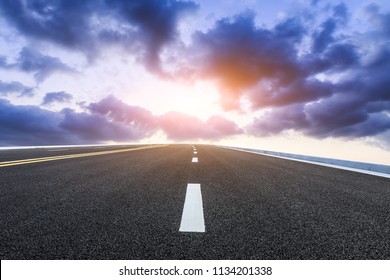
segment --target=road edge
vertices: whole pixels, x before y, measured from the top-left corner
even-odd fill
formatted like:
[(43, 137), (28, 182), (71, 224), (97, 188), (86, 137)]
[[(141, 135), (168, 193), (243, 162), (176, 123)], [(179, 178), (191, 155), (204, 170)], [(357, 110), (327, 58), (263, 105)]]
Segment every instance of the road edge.
[[(340, 165), (333, 163), (329, 163), (310, 160), (310, 158), (321, 159), (331, 162), (332, 160), (336, 162), (344, 162), (340, 160), (325, 158), (313, 157), (308, 156), (298, 155), (268, 151), (252, 149), (234, 147), (217, 145), (217, 147), (233, 150), (250, 153), (263, 155), (271, 157), (284, 159), (301, 162), (317, 165), (328, 167), (356, 172), (386, 178), (390, 178), (390, 173), (379, 172), (374, 170), (368, 170), (360, 168), (357, 168)], [(305, 157), (308, 159), (297, 158), (291, 157), (293, 156), (301, 157)], [(377, 165), (383, 167), (388, 167), (390, 171), (390, 166), (385, 165), (381, 165)], [(363, 163), (348, 161), (350, 163), (365, 164)], [(368, 164), (371, 168), (376, 164)], [(289, 154), (291, 156), (285, 156)]]

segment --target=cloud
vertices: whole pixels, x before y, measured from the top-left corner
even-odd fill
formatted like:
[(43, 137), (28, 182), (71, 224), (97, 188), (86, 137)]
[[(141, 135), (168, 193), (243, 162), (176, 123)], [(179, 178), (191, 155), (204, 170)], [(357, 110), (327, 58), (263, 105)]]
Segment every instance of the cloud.
[(285, 130), (293, 129), (302, 131), (308, 135), (319, 138), (334, 137), (344, 137), (351, 138), (373, 136), (382, 134), (390, 129), (390, 87), (389, 78), (387, 74), (390, 70), (389, 62), (390, 56), (383, 53), (379, 53), (377, 57), (364, 67), (360, 67), (355, 73), (342, 82), (333, 85), (335, 93), (331, 96), (314, 102), (304, 103), (300, 103), (273, 108), (264, 115), (255, 119), (249, 127), (249, 131), (257, 135), (270, 135), (279, 133)]
[[(118, 15), (120, 20), (129, 26), (139, 29), (133, 33), (133, 40), (140, 42), (142, 46), (141, 58), (149, 70), (156, 71), (160, 71), (160, 53), (165, 45), (178, 39), (177, 26), (180, 18), (186, 14), (195, 11), (198, 6), (193, 2), (161, 0), (137, 0), (133, 1), (116, 0), (112, 1), (106, 1), (106, 4), (110, 10), (111, 8), (114, 15)], [(106, 30), (103, 34), (121, 41), (123, 36), (116, 30)]]
[(303, 35), (305, 31), (297, 19), (289, 19), (278, 25), (272, 30), (257, 28), (254, 23), (254, 15), (249, 12), (231, 19), (223, 19), (218, 21), (214, 28), (204, 33), (199, 32), (194, 35), (194, 48), (192, 52), (202, 54), (197, 64), (200, 77), (216, 79), (222, 89), (221, 104), (227, 110), (239, 109), (239, 100), (244, 91), (256, 85), (263, 80), (267, 79), (277, 86), (290, 83), (299, 78), (303, 69), (297, 61), (294, 45)]
[(2, 68), (6, 68), (8, 64), (7, 63), (7, 58), (4, 56), (0, 56), (0, 67)]
[(109, 141), (135, 141), (143, 138), (148, 131), (141, 131), (137, 127), (127, 123), (113, 120), (101, 114), (92, 112), (76, 112), (70, 108), (66, 108), (59, 112), (54, 112), (40, 108), (39, 106), (14, 105), (7, 101), (0, 98), (0, 145), (4, 146), (25, 145), (49, 145), (72, 144), (84, 144), (101, 143)]
[(296, 130), (317, 138), (332, 137), (362, 137), (378, 135), (390, 130), (390, 75), (390, 56), (388, 24), (390, 17), (390, 13), (381, 11), (378, 5), (369, 5), (365, 11), (372, 25), (366, 26), (366, 30), (359, 34), (350, 34), (346, 28), (349, 20), (349, 12), (346, 5), (342, 3), (335, 6), (328, 5), (320, 11), (324, 13), (319, 17), (317, 11), (311, 11), (310, 17), (304, 18), (305, 12), (283, 20), (271, 28), (260, 27), (255, 24), (253, 13), (246, 13), (217, 21), (214, 27), (204, 32), (194, 33), (191, 52), (197, 54), (193, 61), (195, 74), (199, 77), (217, 81), (220, 88), (221, 104), (225, 110), (240, 110), (243, 97), (249, 102), (251, 111), (255, 112), (260, 109), (267, 109), (264, 113), (260, 113), (247, 128), (246, 132), (260, 136), (277, 134), (287, 130)]
[(158, 71), (160, 60), (159, 56), (162, 49), (165, 45), (177, 39), (177, 29), (178, 21), (183, 14), (196, 10), (198, 6), (192, 2), (164, 0), (135, 0), (131, 1), (121, 0), (106, 1), (102, 0), (87, 0), (83, 1), (71, 0), (34, 0), (30, 1), (14, 0), (1, 0), (0, 5), (0, 10), (5, 18), (21, 33), (28, 38), (53, 43), (63, 47), (85, 53), (89, 59), (96, 57), (100, 49), (109, 44), (117, 44), (138, 55), (148, 69)]
[(263, 81), (249, 91), (248, 96), (251, 102), (252, 108), (256, 108), (275, 107), (289, 105), (296, 103), (310, 102), (332, 95), (332, 90), (330, 83), (322, 83), (315, 80), (297, 79), (289, 84), (282, 85), (272, 80), (267, 80), (263, 79)]
[(313, 39), (313, 47), (312, 51), (315, 53), (320, 53), (324, 51), (328, 46), (330, 44), (335, 41), (334, 36), (333, 37), (337, 25), (335, 20), (331, 18), (321, 24), (320, 29), (320, 30), (314, 33), (312, 37)]
[(141, 107), (137, 106), (131, 106), (121, 101), (114, 96), (111, 95), (95, 103), (92, 103), (87, 107), (91, 113), (99, 115), (109, 120), (129, 126), (133, 127), (140, 134), (144, 137), (149, 136), (156, 131), (157, 125), (155, 118), (151, 112)]
[(63, 91), (59, 92), (54, 92), (46, 93), (46, 94), (43, 100), (42, 105), (49, 105), (58, 102), (63, 103), (70, 102), (73, 98), (74, 97), (70, 94)]
[(269, 136), (283, 132), (285, 130), (293, 129), (300, 130), (304, 130), (309, 126), (308, 121), (304, 112), (304, 106), (301, 104), (294, 104), (292, 105), (276, 108), (253, 120), (253, 122), (245, 129), (251, 134), (257, 136)]
[(58, 112), (49, 111), (38, 106), (12, 105), (8, 100), (0, 99), (0, 146), (23, 145), (90, 144), (112, 141), (137, 141), (147, 138), (160, 131), (164, 132), (170, 140), (193, 140), (197, 139), (214, 140), (233, 135), (241, 134), (243, 131), (234, 123), (224, 118), (217, 116), (213, 116), (206, 121), (202, 121), (195, 117), (179, 113), (171, 112), (157, 117), (144, 108), (129, 105), (112, 96), (108, 96), (100, 101), (87, 105), (84, 112), (77, 112), (69, 108), (65, 108)]
[(207, 121), (203, 121), (193, 116), (177, 112), (170, 112), (160, 116), (155, 116), (149, 111), (138, 106), (131, 106), (121, 101), (113, 96), (109, 96), (97, 102), (91, 104), (87, 107), (91, 113), (98, 114), (109, 120), (129, 126), (137, 130), (137, 134), (143, 137), (147, 137), (159, 130), (163, 131), (169, 139), (181, 141), (195, 139), (220, 139), (229, 136), (239, 134), (243, 132), (235, 123), (219, 116), (210, 117)]
[(375, 27), (376, 32), (387, 37), (388, 38), (390, 38), (390, 13), (388, 12), (382, 12), (379, 5), (373, 3), (368, 5), (367, 5), (365, 10), (369, 20), (374, 24), (376, 28)]
[(342, 2), (337, 5), (333, 6), (333, 14), (334, 18), (343, 22), (347, 21), (349, 18), (349, 12), (347, 7), (345, 3)]
[(4, 82), (0, 80), (0, 95), (7, 95), (10, 93), (19, 93), (19, 96), (32, 96), (34, 93), (34, 88), (30, 87), (24, 85), (19, 82), (14, 81), (12, 82)]
[(30, 73), (34, 73), (34, 77), (37, 82), (41, 82), (51, 75), (53, 72), (58, 72), (72, 73), (76, 71), (66, 65), (58, 58), (50, 56), (44, 55), (32, 49), (26, 47), (21, 50), (18, 58), (16, 63), (13, 66), (25, 72)]
[(59, 123), (59, 127), (65, 131), (76, 136), (75, 143), (101, 143), (107, 141), (134, 141), (142, 139), (145, 135), (144, 133), (133, 126), (120, 122), (112, 121), (99, 114), (92, 114), (83, 112), (79, 113), (69, 109), (64, 109), (61, 113), (63, 116), (63, 120)]
[[(91, 31), (89, 28), (89, 19), (93, 12), (93, 1), (89, 1), (59, 0), (61, 1), (39, 0), (26, 1), (18, 0), (1, 0), (0, 5), (3, 16), (23, 34), (30, 38), (52, 42), (70, 48), (78, 48), (85, 50), (92, 47), (93, 41), (89, 40), (91, 36)], [(102, 1), (96, 1), (97, 4)]]
[(178, 112), (170, 112), (163, 115), (159, 118), (159, 123), (161, 128), (166, 134), (169, 139), (181, 141), (185, 140), (204, 139), (217, 140), (225, 137), (242, 134), (243, 130), (238, 127), (235, 123), (219, 116), (212, 116), (207, 121), (203, 121), (195, 117)]
[(0, 67), (7, 69), (15, 69), (20, 70), (27, 73), (34, 73), (34, 77), (37, 82), (42, 82), (48, 77), (55, 72), (73, 73), (76, 71), (65, 64), (58, 58), (46, 55), (44, 55), (37, 51), (28, 47), (24, 47), (20, 52), (18, 57), (15, 63), (7, 63), (5, 58), (0, 58)]
[(0, 146), (33, 145), (69, 144), (73, 142), (70, 134), (60, 128), (58, 124), (61, 118), (57, 113), (42, 109), (36, 106), (29, 106), (13, 105), (8, 101), (0, 98)]

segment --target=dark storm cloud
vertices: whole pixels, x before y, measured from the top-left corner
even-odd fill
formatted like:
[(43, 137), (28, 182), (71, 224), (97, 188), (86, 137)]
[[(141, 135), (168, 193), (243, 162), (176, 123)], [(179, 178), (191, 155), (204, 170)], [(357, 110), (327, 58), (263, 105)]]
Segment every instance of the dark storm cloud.
[(329, 47), (320, 55), (311, 58), (311, 64), (309, 64), (310, 68), (308, 68), (311, 74), (315, 74), (328, 71), (339, 71), (353, 69), (359, 65), (359, 59), (358, 50), (356, 46), (352, 44), (348, 43), (336, 43)]
[(158, 69), (160, 61), (159, 55), (163, 46), (176, 39), (178, 21), (183, 13), (194, 10), (198, 7), (191, 2), (164, 0), (135, 0), (131, 1), (121, 0), (106, 1), (100, 0), (33, 0), (29, 1), (15, 0), (0, 0), (0, 9), (5, 18), (23, 34), (29, 38), (51, 42), (67, 48), (84, 52), (90, 58), (94, 58), (101, 47), (107, 44), (119, 44), (137, 53), (149, 69)]
[(48, 105), (59, 102), (62, 103), (70, 102), (73, 98), (74, 97), (70, 94), (63, 91), (59, 92), (52, 92), (48, 93), (45, 95), (43, 100), (42, 105)]
[(255, 134), (260, 135), (267, 135), (276, 134), (289, 129), (293, 129), (302, 131), (308, 135), (320, 138), (335, 136), (338, 137), (357, 137), (374, 136), (385, 132), (390, 129), (390, 82), (388, 74), (390, 71), (390, 56), (386, 53), (378, 53), (378, 57), (374, 58), (371, 62), (363, 67), (359, 67), (354, 74), (342, 82), (332, 85), (332, 89), (335, 93), (330, 97), (306, 104), (302, 103), (275, 108), (264, 115), (258, 118), (249, 126), (249, 130)]
[(19, 82), (14, 81), (12, 82), (4, 82), (0, 80), (0, 95), (7, 95), (11, 93), (18, 93), (20, 97), (21, 96), (29, 96), (33, 95), (34, 91), (35, 90), (31, 87), (26, 86), (22, 84)]
[[(91, 31), (89, 28), (89, 20), (94, 10), (93, 1), (63, 0), (33, 0), (29, 1), (15, 0), (0, 0), (0, 6), (3, 16), (19, 30), (23, 34), (30, 38), (49, 41), (71, 48), (80, 48), (86, 50), (94, 42), (90, 40), (91, 36)], [(99, 6), (100, 1), (96, 1), (96, 5)]]
[(72, 144), (80, 144), (101, 143), (105, 141), (132, 141), (141, 139), (150, 131), (142, 130), (130, 123), (113, 120), (103, 114), (91, 112), (76, 112), (72, 109), (66, 108), (59, 112), (54, 112), (35, 106), (14, 105), (5, 100), (0, 99), (0, 145), (4, 146), (21, 145), (39, 145)]
[(313, 52), (316, 53), (320, 53), (324, 51), (328, 46), (331, 43), (335, 40), (333, 34), (335, 32), (336, 28), (336, 21), (333, 19), (329, 19), (320, 25), (319, 31), (315, 32), (313, 35)]
[(56, 113), (46, 110), (44, 110), (36, 106), (17, 106), (10, 103), (10, 102), (0, 98), (0, 146), (21, 145), (38, 145), (61, 144), (70, 144), (72, 141), (70, 134), (62, 130), (58, 125), (61, 117)]
[(332, 86), (328, 83), (322, 83), (315, 80), (296, 79), (295, 81), (285, 85), (281, 84), (280, 81), (264, 80), (260, 83), (258, 87), (253, 89), (248, 96), (251, 101), (252, 107), (259, 108), (288, 105), (296, 103), (309, 102), (331, 95)]
[(303, 35), (304, 31), (298, 20), (290, 19), (276, 26), (274, 30), (261, 29), (255, 27), (253, 14), (248, 13), (236, 17), (233, 19), (223, 19), (217, 22), (215, 27), (206, 33), (197, 32), (194, 36), (195, 52), (201, 53), (200, 66), (201, 68), (200, 73), (203, 77), (212, 78), (218, 81), (223, 92), (221, 99), (222, 104), (226, 110), (238, 109), (239, 105), (239, 99), (244, 90), (254, 86), (263, 79), (267, 79), (275, 85), (292, 83), (302, 75), (303, 69), (296, 60), (295, 42), (300, 40)]
[(87, 144), (100, 143), (110, 141), (137, 141), (150, 136), (159, 131), (165, 132), (168, 138), (174, 140), (217, 139), (242, 133), (241, 129), (234, 123), (222, 117), (214, 116), (205, 121), (199, 120), (198, 118), (180, 113), (171, 112), (160, 116), (155, 116), (149, 111), (141, 107), (128, 105), (113, 96), (109, 96), (85, 107), (86, 111), (82, 112), (77, 112), (67, 107), (59, 112), (54, 112), (43, 109), (38, 106), (12, 105), (8, 100), (0, 99), (0, 146), (25, 145)]
[[(192, 2), (162, 0), (147, 0), (126, 1), (120, 0), (106, 0), (106, 5), (120, 18), (121, 22), (124, 22), (139, 29), (133, 36), (142, 43), (144, 49), (141, 55), (144, 62), (149, 69), (153, 69), (160, 64), (160, 51), (164, 45), (177, 39), (177, 27), (180, 17), (185, 13), (193, 11), (197, 9), (197, 5)], [(121, 38), (120, 34), (117, 38)], [(111, 31), (117, 33), (117, 31)]]
[(67, 108), (59, 112), (54, 112), (40, 108), (39, 106), (14, 105), (7, 101), (0, 98), (0, 146), (25, 145), (85, 144), (96, 143), (101, 143), (105, 141), (132, 141), (141, 139), (150, 131), (145, 130), (141, 130), (136, 126), (130, 123), (113, 120), (103, 114), (91, 112), (75, 112), (74, 110)]
[[(195, 33), (194, 38), (194, 51), (201, 54), (198, 58), (199, 75), (217, 80), (222, 90), (221, 102), (226, 110), (238, 109), (240, 99), (246, 92), (250, 92), (250, 100), (254, 109), (263, 107), (276, 106), (315, 100), (332, 94), (332, 86), (328, 83), (323, 83), (313, 78), (314, 75), (325, 71), (343, 70), (354, 65), (358, 59), (355, 46), (347, 42), (335, 40), (334, 32), (338, 24), (336, 19), (329, 19), (324, 22), (315, 30), (311, 32), (304, 20), (298, 17), (286, 19), (271, 29), (259, 28), (255, 26), (253, 14), (247, 13), (231, 19), (225, 19), (218, 21), (214, 28), (204, 33)], [(303, 39), (311, 37), (312, 44), (310, 52), (305, 55), (299, 55), (299, 48), (304, 44)]]
[[(311, 11), (311, 17), (304, 18), (305, 13), (285, 19), (271, 28), (255, 26), (253, 14), (248, 13), (231, 18), (219, 20), (214, 27), (203, 33), (199, 32), (193, 35), (193, 52), (198, 54), (193, 62), (198, 67), (197, 74), (204, 78), (216, 80), (219, 84), (221, 91), (221, 102), (226, 110), (240, 110), (242, 97), (249, 101), (252, 110), (270, 108), (267, 112), (254, 120), (247, 128), (247, 132), (257, 135), (268, 135), (277, 134), (290, 129), (300, 131), (315, 137), (354, 137), (375, 136), (390, 129), (390, 109), (388, 105), (390, 98), (390, 63), (389, 25), (390, 12), (383, 12), (377, 5), (368, 5), (366, 12), (371, 23), (364, 32), (358, 35), (344, 32), (345, 27), (349, 20), (349, 12), (346, 5), (342, 3), (335, 6), (328, 5), (323, 9), (328, 15), (321, 14), (321, 21), (317, 23), (315, 11)], [(370, 47), (365, 49), (366, 42), (370, 42)]]
[(260, 117), (256, 118), (251, 125), (247, 127), (247, 131), (251, 134), (258, 136), (268, 136), (280, 133), (285, 130), (292, 129), (297, 129), (302, 130), (308, 127), (309, 124), (303, 111), (305, 107), (301, 104), (294, 104), (289, 106), (279, 107), (274, 109), (270, 112), (266, 113)]

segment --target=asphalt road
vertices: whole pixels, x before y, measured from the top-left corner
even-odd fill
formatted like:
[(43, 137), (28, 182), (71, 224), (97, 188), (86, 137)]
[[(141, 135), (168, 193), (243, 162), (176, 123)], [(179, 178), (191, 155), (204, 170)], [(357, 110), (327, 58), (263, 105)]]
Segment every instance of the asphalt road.
[(66, 147), (36, 148), (6, 149), (0, 150), (0, 162), (27, 159), (31, 158), (48, 157), (64, 155), (78, 154), (83, 153), (90, 153), (109, 150), (118, 150), (130, 148), (135, 148), (144, 146), (148, 145), (117, 145), (113, 146), (84, 146)]
[[(390, 259), (390, 179), (226, 149), (212, 146), (195, 145), (198, 152), (199, 163), (192, 163), (193, 149), (191, 145), (168, 145), (170, 146), (85, 157), (0, 167), (0, 259)], [(187, 183), (200, 183), (204, 210), (205, 233), (179, 232)], [(0, 151), (0, 162), (11, 160), (84, 152), (92, 152), (88, 149), (49, 152), (45, 149), (24, 151)]]

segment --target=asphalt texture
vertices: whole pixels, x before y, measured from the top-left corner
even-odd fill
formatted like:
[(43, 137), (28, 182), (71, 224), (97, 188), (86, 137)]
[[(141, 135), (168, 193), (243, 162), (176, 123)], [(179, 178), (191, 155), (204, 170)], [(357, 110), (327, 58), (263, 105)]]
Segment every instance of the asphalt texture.
[[(88, 157), (4, 167), (0, 167), (0, 259), (390, 259), (390, 179), (303, 163), (204, 145), (196, 145), (199, 163), (192, 163), (193, 149), (191, 145), (171, 145), (164, 147)], [(206, 233), (184, 233), (179, 231), (187, 183), (201, 183)], [(17, 151), (0, 151), (0, 160), (19, 158), (22, 153)], [(26, 158), (45, 156), (48, 152), (44, 150), (28, 151)]]

